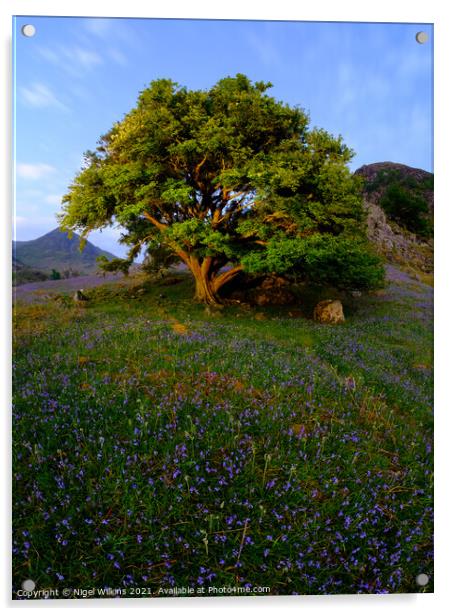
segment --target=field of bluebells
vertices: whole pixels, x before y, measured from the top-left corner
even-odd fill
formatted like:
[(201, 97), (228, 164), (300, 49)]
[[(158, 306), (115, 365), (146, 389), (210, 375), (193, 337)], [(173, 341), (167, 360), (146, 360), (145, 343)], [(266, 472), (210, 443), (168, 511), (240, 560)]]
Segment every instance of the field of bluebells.
[[(343, 326), (320, 325), (285, 308), (226, 307), (219, 317), (190, 302), (190, 282), (182, 274), (178, 285), (106, 286), (88, 291), (89, 301), (78, 307), (65, 295), (38, 303), (17, 302), (15, 307), (13, 369), (13, 598), (25, 579), (34, 579), (37, 588), (144, 588), (152, 596), (179, 587), (239, 587), (246, 590), (269, 586), (271, 594), (317, 594), (433, 592), (432, 436), (433, 432), (432, 331), (432, 289), (393, 268), (389, 271), (390, 283), (383, 293), (354, 300)], [(426, 587), (418, 587), (415, 578), (423, 572), (430, 577)]]

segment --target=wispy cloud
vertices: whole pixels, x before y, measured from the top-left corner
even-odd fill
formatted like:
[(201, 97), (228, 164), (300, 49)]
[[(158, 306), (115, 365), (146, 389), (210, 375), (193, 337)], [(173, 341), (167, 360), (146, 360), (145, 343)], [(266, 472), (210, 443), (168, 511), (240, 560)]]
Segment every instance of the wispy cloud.
[(57, 205), (57, 206), (61, 205), (62, 195), (60, 194), (49, 194), (44, 197), (45, 204), (46, 203), (52, 205)]
[(110, 48), (109, 50), (108, 48), (108, 54), (111, 59), (115, 62), (121, 66), (126, 66), (127, 64), (127, 59), (125, 55), (119, 50), (114, 48)]
[(84, 22), (85, 29), (91, 34), (104, 38), (108, 36), (112, 27), (114, 20), (106, 18), (87, 18)]
[(56, 226), (56, 216), (40, 216), (31, 218), (24, 216), (16, 216), (14, 220), (16, 226), (33, 228), (42, 226), (45, 228), (51, 225)]
[(382, 72), (375, 72), (367, 75), (363, 69), (359, 68), (357, 69), (349, 62), (344, 61), (338, 67), (336, 73), (332, 81), (332, 92), (334, 92), (335, 108), (342, 113), (348, 110), (352, 113), (356, 113), (356, 109), (361, 109), (364, 104), (370, 108), (376, 105), (380, 105), (389, 101), (391, 94), (390, 82), (387, 75)]
[(403, 50), (393, 48), (382, 54), (381, 61), (384, 66), (384, 71), (390, 71), (390, 75), (395, 73), (399, 78), (411, 78), (419, 75), (432, 74), (432, 56), (428, 48), (414, 42), (414, 36), (411, 48), (404, 47)]
[(112, 60), (122, 67), (128, 64), (126, 55), (121, 49), (124, 45), (128, 48), (135, 47), (137, 42), (132, 30), (126, 23), (127, 20), (121, 19), (95, 18), (87, 18), (84, 22), (84, 30), (88, 35), (85, 40), (86, 44), (93, 42), (97, 45), (101, 42), (105, 51), (105, 56)]
[(38, 180), (51, 174), (56, 171), (55, 167), (44, 163), (38, 163), (34, 164), (28, 163), (18, 163), (16, 166), (16, 170), (17, 176), (24, 179), (33, 180)]
[(96, 52), (86, 49), (79, 47), (75, 47), (65, 50), (68, 60), (77, 62), (78, 64), (87, 69), (93, 68), (103, 63), (102, 57)]
[(94, 37), (110, 43), (110, 45), (114, 42), (126, 43), (134, 48), (137, 42), (136, 35), (132, 26), (133, 21), (121, 18), (86, 18), (84, 21), (84, 29), (88, 36)]
[(262, 63), (272, 67), (279, 66), (281, 62), (281, 56), (276, 46), (268, 39), (263, 38), (254, 32), (250, 32), (247, 38), (247, 42)]
[(50, 88), (43, 83), (39, 82), (35, 82), (28, 86), (21, 86), (19, 91), (22, 101), (29, 106), (41, 108), (49, 107), (58, 108), (62, 110), (68, 110), (68, 108), (64, 103), (63, 104)]
[(87, 70), (91, 70), (103, 64), (103, 59), (99, 53), (88, 48), (77, 45), (68, 46), (60, 45), (53, 48), (43, 47), (38, 47), (37, 51), (40, 55), (44, 59), (68, 73), (73, 75), (84, 74)]
[(338, 96), (335, 101), (335, 103), (340, 109), (344, 109), (348, 108), (356, 102), (359, 91), (360, 83), (358, 83), (352, 67), (349, 63), (342, 62), (338, 68), (336, 77), (338, 85), (337, 89), (338, 91)]

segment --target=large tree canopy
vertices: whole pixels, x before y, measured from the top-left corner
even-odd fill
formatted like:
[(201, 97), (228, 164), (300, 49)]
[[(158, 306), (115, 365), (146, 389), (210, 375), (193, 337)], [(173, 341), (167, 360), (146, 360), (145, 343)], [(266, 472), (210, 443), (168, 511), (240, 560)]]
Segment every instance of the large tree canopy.
[(164, 249), (184, 262), (192, 272), (196, 283), (196, 299), (208, 303), (219, 303), (219, 289), (240, 271), (284, 273), (296, 272), (308, 278), (363, 288), (379, 284), (383, 275), (377, 259), (370, 252), (364, 236), (362, 202), (358, 178), (352, 175), (347, 167), (353, 153), (343, 142), (320, 129), (307, 130), (309, 119), (303, 110), (277, 101), (266, 93), (272, 84), (260, 82), (252, 83), (245, 75), (221, 79), (211, 90), (189, 90), (167, 79), (156, 80), (140, 94), (137, 105), (100, 140), (96, 151), (85, 153), (85, 165), (76, 177), (63, 201), (60, 223), (64, 229), (80, 231), (84, 237), (92, 230), (119, 223), (124, 230), (122, 241), (130, 246), (129, 257), (130, 263), (143, 248), (148, 252)]

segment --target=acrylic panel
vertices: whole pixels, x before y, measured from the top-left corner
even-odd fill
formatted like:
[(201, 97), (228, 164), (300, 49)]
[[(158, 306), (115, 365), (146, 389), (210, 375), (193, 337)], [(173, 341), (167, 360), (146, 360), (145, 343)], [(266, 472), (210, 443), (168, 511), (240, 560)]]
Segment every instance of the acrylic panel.
[(433, 24), (52, 17), (23, 16), (13, 19), (14, 166), (15, 188), (13, 260), (13, 599), (220, 597), (408, 593), (433, 592)]

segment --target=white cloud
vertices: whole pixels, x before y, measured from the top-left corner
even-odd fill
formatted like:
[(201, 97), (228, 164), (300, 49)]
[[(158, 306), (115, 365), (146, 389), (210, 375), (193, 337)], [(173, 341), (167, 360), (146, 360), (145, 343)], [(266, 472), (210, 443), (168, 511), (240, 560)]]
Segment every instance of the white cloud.
[(103, 63), (101, 56), (97, 53), (93, 51), (79, 47), (70, 48), (64, 51), (69, 61), (75, 61), (83, 67), (87, 69), (90, 69), (98, 65)]
[(127, 19), (121, 18), (86, 18), (84, 24), (85, 26), (84, 31), (93, 36), (106, 42), (110, 42), (115, 41), (116, 43), (120, 42), (136, 48), (137, 42), (137, 38), (132, 27), (130, 27), (130, 23)]
[(44, 197), (45, 204), (46, 203), (52, 205), (57, 205), (57, 206), (61, 205), (62, 195), (60, 194), (49, 194)]
[(46, 47), (38, 47), (37, 51), (42, 58), (56, 66), (72, 76), (84, 76), (87, 70), (91, 70), (104, 63), (100, 54), (85, 46), (70, 46), (60, 45), (51, 49)]
[(273, 67), (281, 66), (281, 57), (279, 52), (275, 45), (268, 39), (263, 38), (254, 32), (250, 32), (247, 38), (247, 41), (250, 46), (263, 64)]
[(56, 170), (53, 166), (43, 163), (29, 164), (31, 163), (18, 163), (16, 166), (16, 170), (17, 176), (25, 179), (32, 180), (37, 180), (42, 178), (56, 171)]
[(101, 18), (87, 18), (84, 23), (86, 30), (92, 34), (102, 37), (108, 36), (112, 25), (113, 20), (109, 19)]
[(34, 107), (42, 107), (40, 108), (51, 107), (66, 110), (68, 109), (45, 84), (38, 82), (34, 82), (28, 87), (23, 86), (19, 89), (22, 100), (28, 105)]
[(352, 114), (356, 114), (357, 110), (362, 108), (364, 102), (368, 109), (376, 106), (380, 106), (388, 101), (391, 94), (390, 82), (388, 78), (388, 74), (381, 71), (365, 74), (362, 70), (355, 68), (351, 63), (343, 62), (338, 67), (335, 77), (336, 83), (334, 98), (335, 103), (335, 107), (339, 112), (343, 113), (349, 110)]
[(337, 73), (337, 96), (335, 99), (335, 106), (341, 110), (347, 109), (352, 105), (356, 103), (358, 96), (359, 86), (363, 84), (358, 84), (351, 64), (345, 63), (341, 63), (338, 68)]
[(122, 66), (126, 66), (127, 64), (127, 59), (125, 55), (120, 51), (118, 49), (110, 48), (108, 51), (109, 56), (118, 64)]
[(411, 48), (403, 48), (403, 50), (396, 50), (392, 49), (382, 56), (382, 62), (386, 65), (384, 70), (390, 71), (390, 74), (396, 74), (400, 78), (411, 78), (419, 75), (432, 74), (432, 55), (428, 47), (425, 47), (414, 42), (414, 36)]
[(372, 99), (388, 100), (391, 95), (391, 85), (387, 74), (375, 74), (366, 78), (365, 85), (366, 92), (368, 97)]
[(41, 225), (53, 225), (57, 222), (55, 216), (41, 216), (37, 217), (29, 218), (25, 216), (15, 216), (14, 223), (18, 226), (28, 226), (33, 227)]
[(40, 55), (45, 59), (55, 64), (59, 64), (59, 57), (57, 53), (52, 50), (48, 48), (42, 47), (37, 47), (36, 49), (39, 54)]

